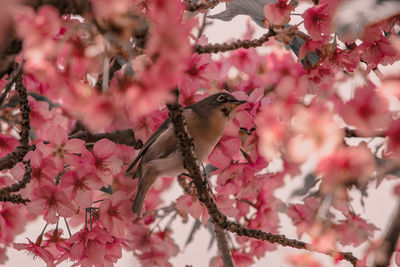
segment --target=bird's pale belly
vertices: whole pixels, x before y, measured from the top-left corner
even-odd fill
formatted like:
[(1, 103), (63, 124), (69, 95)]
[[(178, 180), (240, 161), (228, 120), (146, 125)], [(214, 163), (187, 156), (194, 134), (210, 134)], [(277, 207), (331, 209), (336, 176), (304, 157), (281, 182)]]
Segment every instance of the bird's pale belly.
[[(157, 177), (173, 177), (185, 172), (183, 165), (183, 158), (181, 153), (178, 149), (177, 151), (172, 153), (168, 156), (164, 158), (155, 159), (147, 163), (147, 164), (152, 166), (158, 173)], [(216, 144), (219, 138), (210, 144), (208, 141), (206, 146), (200, 142), (195, 142), (195, 152), (196, 156), (200, 163), (207, 159), (207, 158)]]

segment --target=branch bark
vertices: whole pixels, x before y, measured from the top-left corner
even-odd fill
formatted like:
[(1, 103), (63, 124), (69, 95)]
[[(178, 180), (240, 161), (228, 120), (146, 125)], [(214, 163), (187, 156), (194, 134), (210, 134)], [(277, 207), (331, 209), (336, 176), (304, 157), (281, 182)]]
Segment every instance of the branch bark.
[(194, 52), (199, 54), (206, 53), (214, 53), (230, 51), (239, 49), (240, 48), (245, 48), (245, 49), (257, 47), (261, 46), (266, 42), (268, 41), (270, 37), (275, 36), (276, 34), (273, 30), (269, 30), (266, 34), (257, 39), (251, 40), (240, 40), (227, 44), (229, 43), (215, 44), (210, 44), (202, 46), (200, 45), (194, 45)]
[(107, 132), (94, 134), (91, 133), (86, 130), (81, 130), (69, 136), (69, 139), (78, 138), (76, 139), (81, 139), (87, 142), (96, 142), (101, 139), (106, 138), (115, 143), (129, 146), (133, 146), (136, 149), (140, 149), (143, 145), (142, 141), (140, 140), (136, 140), (135, 137), (134, 131), (131, 129), (127, 129), (125, 130), (116, 130), (111, 132)]
[(30, 200), (24, 199), (20, 196), (22, 195), (16, 194), (11, 194), (17, 192), (22, 189), (30, 182), (32, 170), (29, 161), (25, 161), (27, 162), (24, 162), (25, 166), (25, 172), (22, 180), (19, 181), (19, 182), (7, 187), (0, 189), (0, 201), (5, 202), (10, 202), (15, 204), (22, 203), (24, 204)]
[(400, 233), (400, 201), (399, 201), (396, 213), (390, 222), (392, 222), (387, 231), (381, 244), (375, 251), (375, 256), (374, 267), (385, 267), (389, 266), (392, 255), (396, 248), (398, 241)]
[(19, 141), (20, 145), (12, 152), (4, 157), (0, 158), (0, 170), (9, 169), (15, 166), (18, 162), (22, 161), (27, 152), (33, 148), (29, 144), (30, 119), (30, 107), (29, 105), (27, 91), (25, 87), (22, 82), (22, 72), (16, 77), (16, 90), (18, 91), (20, 99), (20, 109), (22, 118), (21, 122), (21, 126), (20, 139)]
[[(183, 115), (183, 107), (179, 103), (179, 93), (177, 92), (174, 103), (167, 104), (169, 111), (169, 115), (174, 127), (174, 132), (179, 144), (184, 160), (183, 164), (185, 169), (189, 172), (193, 180), (195, 186), (198, 199), (204, 204), (207, 209), (212, 221), (215, 226), (239, 235), (267, 241), (271, 243), (277, 243), (283, 246), (289, 246), (293, 248), (304, 249), (311, 250), (309, 245), (304, 242), (293, 239), (286, 238), (284, 235), (276, 235), (259, 230), (247, 228), (236, 222), (229, 220), (219, 209), (208, 187), (207, 177), (203, 176), (200, 170), (199, 163), (194, 153), (193, 145), (193, 141), (187, 132), (185, 119)], [(355, 266), (358, 260), (351, 252), (339, 252), (343, 259), (348, 261)], [(337, 255), (337, 251), (333, 251), (326, 253), (329, 255)]]
[(206, 2), (199, 1), (199, 3), (192, 3), (191, 0), (185, 0), (186, 6), (186, 10), (193, 12), (198, 11), (204, 10), (211, 9), (217, 6), (221, 1), (219, 0), (209, 0)]
[(235, 266), (233, 260), (229, 247), (229, 244), (228, 244), (226, 235), (225, 230), (222, 229), (215, 225), (214, 224), (217, 242), (218, 247), (223, 264), (224, 267), (233, 267)]

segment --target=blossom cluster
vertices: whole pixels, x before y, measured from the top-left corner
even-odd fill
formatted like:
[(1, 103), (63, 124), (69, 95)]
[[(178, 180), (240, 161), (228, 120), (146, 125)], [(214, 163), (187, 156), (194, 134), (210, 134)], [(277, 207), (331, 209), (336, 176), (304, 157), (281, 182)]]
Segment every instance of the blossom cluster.
[[(357, 37), (335, 34), (335, 16), (340, 8), (341, 1), (320, 0), (300, 11), (295, 1), (281, 0), (264, 5), (264, 25), (276, 34), (260, 48), (240, 49), (217, 55), (194, 53), (193, 46), (208, 46), (206, 34), (195, 37), (193, 29), (203, 27), (195, 14), (185, 11), (185, 3), (179, 0), (126, 0), (120, 1), (92, 0), (90, 12), (75, 14), (61, 12), (56, 6), (42, 5), (36, 9), (22, 4), (9, 5), (11, 20), (22, 46), (14, 61), (22, 67), (22, 81), (29, 94), (30, 120), (30, 148), (21, 161), (11, 168), (2, 170), (0, 184), (4, 188), (23, 181), (26, 170), (24, 162), (30, 164), (30, 182), (17, 193), (29, 202), (24, 205), (0, 202), (0, 264), (7, 262), (7, 247), (27, 251), (40, 258), (50, 267), (69, 260), (75, 266), (113, 266), (122, 256), (122, 249), (129, 251), (145, 266), (171, 266), (171, 258), (182, 252), (174, 235), (174, 221), (179, 217), (186, 223), (190, 216), (206, 227), (211, 220), (207, 207), (197, 199), (195, 189), (165, 201), (162, 196), (176, 181), (169, 177), (158, 179), (147, 194), (143, 209), (144, 217), (138, 217), (131, 209), (138, 182), (124, 172), (138, 153), (131, 147), (103, 137), (93, 142), (73, 135), (82, 130), (93, 134), (131, 128), (138, 140), (146, 141), (168, 116), (164, 103), (170, 100), (172, 89), (179, 88), (181, 105), (188, 106), (216, 92), (227, 91), (245, 103), (238, 108), (218, 143), (206, 161), (211, 191), (221, 212), (246, 227), (274, 234), (282, 234), (282, 213), (290, 218), (299, 239), (306, 235), (311, 241), (307, 249), (332, 255), (335, 261), (342, 260), (339, 251), (340, 246), (357, 247), (370, 241), (379, 229), (352, 206), (352, 189), (364, 192), (369, 184), (391, 178), (400, 163), (400, 116), (393, 103), (400, 98), (399, 76), (381, 76), (379, 68), (395, 63), (400, 59), (400, 48), (398, 38), (399, 16), (394, 16), (368, 24)], [(0, 102), (0, 156), (5, 157), (18, 147), (20, 113), (16, 101), (18, 94), (12, 90)], [(244, 236), (233, 235), (232, 258), (237, 266), (248, 266), (255, 263), (279, 245)], [(305, 188), (302, 201), (289, 203), (277, 193), (295, 179), (299, 180), (312, 177), (314, 184)], [(15, 237), (23, 232), (26, 225), (38, 217), (46, 221), (46, 228), (33, 240), (16, 244)], [(288, 257), (288, 262), (296, 266), (323, 266), (308, 253)], [(300, 37), (303, 42), (296, 55), (284, 48)], [(361, 75), (363, 81), (348, 92), (344, 85)], [(302, 25), (288, 26), (295, 12), (301, 12)], [(249, 23), (244, 39), (254, 39), (254, 29)], [(222, 266), (222, 259), (216, 255), (210, 261), (210, 266)], [(11, 77), (1, 77), (0, 86), (5, 88)], [(376, 148), (367, 143), (371, 138), (382, 144)], [(312, 53), (319, 59), (312, 62), (308, 59)], [(376, 74), (381, 78), (378, 83), (371, 78)], [(59, 225), (66, 223), (68, 231), (63, 231)], [(304, 175), (304, 165), (312, 169)], [(165, 217), (171, 218), (169, 223), (162, 222)], [(360, 263), (367, 261), (368, 252)], [(0, 41), (5, 38), (0, 30)], [(79, 229), (71, 232), (69, 226)]]

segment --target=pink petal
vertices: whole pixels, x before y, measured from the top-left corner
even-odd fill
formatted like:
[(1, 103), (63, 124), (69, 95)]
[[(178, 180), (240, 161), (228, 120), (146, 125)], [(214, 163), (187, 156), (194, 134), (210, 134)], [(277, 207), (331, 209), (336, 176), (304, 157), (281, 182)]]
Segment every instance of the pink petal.
[(77, 193), (74, 199), (77, 205), (82, 208), (87, 208), (91, 206), (93, 201), (92, 202), (93, 195), (93, 191), (89, 190), (77, 190)]
[(52, 154), (54, 150), (52, 146), (48, 144), (40, 143), (36, 145), (37, 149), (42, 153), (44, 157), (46, 157)]
[(111, 141), (107, 139), (104, 138), (95, 143), (93, 150), (94, 155), (98, 158), (102, 159), (110, 157), (114, 152), (115, 150), (115, 144)]
[(43, 199), (35, 199), (37, 200), (30, 201), (27, 205), (28, 210), (32, 213), (35, 214), (40, 214), (45, 210), (46, 206), (46, 201)]
[(219, 146), (216, 146), (209, 156), (209, 160), (211, 163), (213, 165), (218, 168), (222, 168), (228, 166), (230, 163), (232, 159), (232, 158), (227, 157)]
[(46, 213), (44, 217), (44, 218), (48, 223), (53, 224), (57, 223), (58, 219), (57, 212), (56, 214), (56, 209), (54, 208), (48, 208)]
[(55, 126), (53, 125), (49, 127), (48, 132), (48, 138), (50, 142), (56, 145), (62, 145), (66, 143), (68, 139), (68, 136), (67, 131), (61, 126), (59, 125)]
[(83, 149), (84, 149), (85, 141), (78, 139), (70, 139), (65, 143), (64, 148), (67, 152), (68, 153), (81, 154)]

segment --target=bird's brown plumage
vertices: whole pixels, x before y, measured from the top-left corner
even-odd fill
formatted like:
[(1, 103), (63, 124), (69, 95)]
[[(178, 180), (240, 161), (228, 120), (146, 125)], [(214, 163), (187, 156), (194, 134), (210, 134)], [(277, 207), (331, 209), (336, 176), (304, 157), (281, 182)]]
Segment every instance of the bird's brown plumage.
[[(152, 135), (146, 142), (136, 158), (128, 168), (126, 172), (131, 172), (137, 163), (139, 163), (134, 176), (139, 178), (138, 190), (132, 208), (139, 217), (146, 194), (157, 177), (172, 177), (184, 172), (183, 163), (183, 159), (178, 148), (178, 143), (174, 133), (172, 125), (168, 118)], [(245, 102), (238, 100), (228, 93), (219, 93), (210, 96), (184, 109), (184, 114), (187, 125), (187, 130), (193, 139), (195, 152), (199, 162), (203, 162), (208, 156), (221, 137), (231, 115), (235, 108)]]

